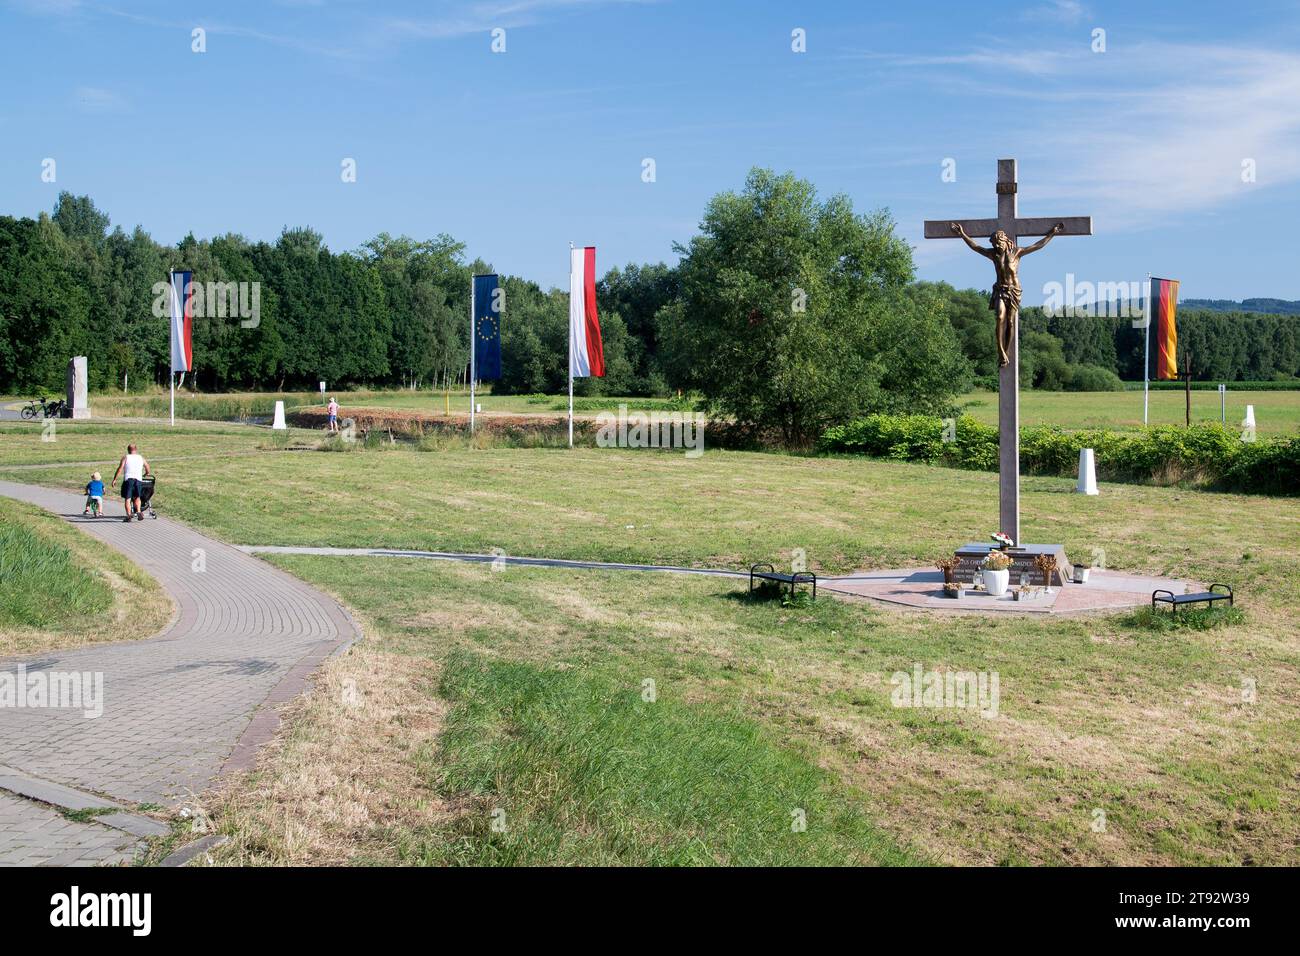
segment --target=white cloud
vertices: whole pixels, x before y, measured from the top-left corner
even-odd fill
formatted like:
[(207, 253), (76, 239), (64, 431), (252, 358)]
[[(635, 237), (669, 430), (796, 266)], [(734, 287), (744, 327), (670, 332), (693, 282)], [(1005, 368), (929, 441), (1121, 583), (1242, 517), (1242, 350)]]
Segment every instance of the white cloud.
[[(1020, 189), (1022, 214), (1037, 215), (1045, 198), (1078, 200), (1065, 209), (1042, 209), (1042, 213), (1093, 214), (1100, 230), (1141, 228), (1183, 213), (1208, 211), (1300, 178), (1300, 53), (1255, 47), (1199, 44), (1146, 43), (1098, 54), (1043, 50), (1029, 56), (1002, 56), (996, 49), (919, 59), (887, 58), (891, 67), (926, 67), (923, 76), (912, 76), (960, 104), (972, 99), (988, 104), (991, 122), (959, 119), (963, 153), (1005, 156), (1013, 143), (1024, 172), (1028, 159), (1035, 168), (1050, 167), (1050, 178), (1028, 176)], [(1242, 182), (1242, 161), (1254, 159), (1259, 174), (1255, 183)]]

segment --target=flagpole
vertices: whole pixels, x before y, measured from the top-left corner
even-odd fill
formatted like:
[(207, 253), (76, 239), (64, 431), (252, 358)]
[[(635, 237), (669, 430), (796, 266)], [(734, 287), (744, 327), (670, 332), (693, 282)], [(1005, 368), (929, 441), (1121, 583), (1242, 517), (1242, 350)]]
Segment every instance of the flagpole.
[(174, 428), (175, 420), (175, 373), (173, 369), (169, 373), (170, 395), (170, 425)]
[(1144, 361), (1144, 427), (1148, 425), (1149, 417), (1149, 338), (1151, 318), (1151, 274), (1147, 273), (1148, 282), (1147, 293), (1145, 298)]
[(474, 361), (474, 337), (474, 277), (472, 272), (469, 276), (469, 433), (474, 434), (474, 376), (478, 370), (478, 366)]
[(573, 347), (574, 333), (572, 316), (573, 312), (572, 297), (573, 293), (572, 282), (572, 252), (575, 248), (573, 243), (569, 241), (570, 255), (570, 300), (569, 343), (568, 394), (568, 447), (573, 448)]

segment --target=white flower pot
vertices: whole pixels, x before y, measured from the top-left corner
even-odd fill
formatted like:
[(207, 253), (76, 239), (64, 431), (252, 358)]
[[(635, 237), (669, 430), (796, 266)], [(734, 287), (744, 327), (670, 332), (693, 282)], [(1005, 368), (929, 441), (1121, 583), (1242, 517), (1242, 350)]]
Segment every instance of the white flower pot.
[(992, 597), (1000, 597), (1006, 592), (1009, 582), (1010, 568), (1001, 570), (982, 569), (981, 573), (985, 589)]

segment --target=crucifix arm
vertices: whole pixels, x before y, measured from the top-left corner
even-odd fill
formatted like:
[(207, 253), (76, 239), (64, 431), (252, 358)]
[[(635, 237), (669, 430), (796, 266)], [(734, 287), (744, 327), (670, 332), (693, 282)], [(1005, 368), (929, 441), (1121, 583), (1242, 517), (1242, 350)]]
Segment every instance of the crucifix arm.
[(964, 241), (966, 245), (974, 251), (987, 258), (992, 258), (992, 250), (981, 246), (972, 240), (966, 233), (963, 227), (958, 222), (952, 222), (951, 227), (953, 232)]
[(1022, 248), (1019, 252), (1019, 256), (1023, 256), (1042, 249), (1050, 242), (1050, 240), (1063, 231), (1064, 227), (1063, 223), (1057, 223), (1048, 234), (1036, 242), (1026, 247)]

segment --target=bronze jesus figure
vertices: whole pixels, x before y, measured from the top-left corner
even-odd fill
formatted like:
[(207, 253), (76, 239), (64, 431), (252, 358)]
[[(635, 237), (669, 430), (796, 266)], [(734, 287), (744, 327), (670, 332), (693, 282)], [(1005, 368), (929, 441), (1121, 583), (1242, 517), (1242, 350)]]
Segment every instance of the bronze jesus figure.
[(997, 273), (990, 300), (990, 308), (996, 314), (996, 332), (1000, 367), (1008, 365), (1010, 348), (1015, 340), (1017, 319), (1021, 300), (1021, 287), (1018, 276), (1019, 259), (1046, 246), (1051, 239), (1063, 231), (1064, 225), (1058, 222), (1047, 235), (1030, 246), (1020, 248), (1001, 228), (992, 234), (990, 248), (981, 247), (969, 237), (959, 223), (953, 222), (950, 227), (972, 250), (993, 261)]

